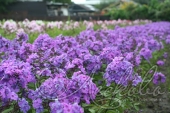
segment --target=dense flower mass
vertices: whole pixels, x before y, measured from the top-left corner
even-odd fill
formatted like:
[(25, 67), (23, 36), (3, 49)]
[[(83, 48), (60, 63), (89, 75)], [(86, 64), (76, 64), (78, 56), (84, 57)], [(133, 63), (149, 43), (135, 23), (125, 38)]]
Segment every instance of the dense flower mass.
[(111, 83), (112, 82), (114, 82), (118, 84), (122, 84), (122, 85), (126, 86), (128, 85), (128, 81), (129, 83), (131, 80), (133, 85), (137, 85), (138, 83), (142, 81), (141, 77), (137, 75), (134, 75), (133, 65), (129, 62), (123, 59), (123, 57), (115, 57), (112, 62), (108, 65), (106, 69), (106, 73), (104, 74), (104, 78), (106, 79), (108, 87)]
[[(98, 93), (100, 93), (99, 87), (96, 83), (102, 80), (106, 81), (107, 87), (114, 85), (129, 86), (136, 86), (142, 82), (142, 76), (136, 70), (145, 59), (149, 64), (153, 57), (153, 53), (164, 48), (162, 41), (169, 43), (170, 29), (170, 23), (166, 22), (157, 22), (144, 25), (136, 25), (122, 28), (118, 26), (113, 30), (108, 30), (104, 29), (95, 31), (93, 29), (93, 24), (85, 21), (83, 24), (87, 25), (88, 29), (82, 32), (78, 35), (74, 37), (60, 35), (52, 39), (48, 34), (42, 34), (32, 43), (28, 43), (28, 35), (22, 30), (18, 31), (15, 39), (9, 40), (0, 36), (0, 99), (3, 106), (7, 105), (10, 102), (17, 102), (20, 110), (25, 113), (32, 109), (39, 113), (43, 112), (46, 108), (50, 108), (51, 113), (83, 113), (82, 103), (91, 104), (92, 101), (96, 99)], [(26, 31), (30, 33), (34, 31), (39, 32), (43, 32), (45, 25), (40, 21), (31, 21), (25, 20), (23, 23)], [(157, 84), (161, 82), (165, 82), (166, 77), (161, 73), (155, 73), (153, 79), (153, 83)], [(62, 22), (54, 22), (47, 25), (50, 29), (57, 27), (60, 29), (66, 29), (65, 24)], [(11, 32), (15, 32), (12, 30), (16, 23), (11, 23), (13, 24), (8, 26), (9, 22), (7, 22), (2, 26)], [(156, 63), (160, 66), (164, 64), (164, 60), (160, 59)], [(104, 24), (115, 24), (115, 22), (109, 21), (111, 22), (105, 21)], [(74, 28), (79, 26), (78, 21), (73, 24)], [(165, 52), (161, 57), (167, 58), (168, 54)], [(104, 22), (97, 21), (96, 23), (100, 25)]]
[(12, 20), (8, 20), (1, 24), (0, 22), (0, 28), (2, 28), (8, 33), (13, 33), (23, 31), (27, 33), (43, 33), (48, 29), (54, 29), (65, 30), (65, 31), (69, 30), (80, 29), (82, 27), (88, 29), (94, 28), (95, 25), (101, 28), (102, 29), (108, 29), (108, 26), (121, 25), (137, 25), (141, 23), (151, 23), (151, 21), (149, 20), (134, 20), (136, 21), (120, 20), (120, 19), (116, 21), (117, 20), (113, 20), (107, 21), (108, 20), (102, 21), (85, 21), (81, 22), (77, 21), (68, 21), (64, 22), (62, 21), (44, 22), (40, 20), (33, 20), (31, 21), (27, 19), (25, 19), (25, 20), (21, 22), (17, 22)]

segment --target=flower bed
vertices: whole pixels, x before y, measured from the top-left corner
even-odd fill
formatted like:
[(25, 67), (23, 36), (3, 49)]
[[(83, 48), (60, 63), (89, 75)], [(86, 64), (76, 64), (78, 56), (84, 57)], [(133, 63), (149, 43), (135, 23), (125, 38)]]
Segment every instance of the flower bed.
[(95, 31), (91, 29), (87, 29), (76, 36), (64, 36), (60, 35), (52, 39), (48, 34), (41, 34), (32, 44), (28, 42), (28, 35), (22, 31), (18, 33), (15, 39), (11, 40), (1, 37), (0, 38), (0, 95), (1, 103), (0, 112), (4, 111), (11, 112), (34, 112), (41, 113), (39, 112), (66, 113), (77, 113), (90, 112), (92, 113), (100, 111), (104, 113), (123, 112), (130, 109), (134, 109), (138, 111), (139, 99), (141, 96), (138, 92), (142, 90), (145, 91), (147, 86), (148, 88), (166, 81), (167, 76), (160, 72), (159, 71), (159, 67), (163, 65), (167, 55), (166, 50), (167, 50), (166, 46), (170, 43), (170, 22), (156, 22), (143, 25), (138, 25), (121, 28), (117, 26), (114, 30), (99, 30)]

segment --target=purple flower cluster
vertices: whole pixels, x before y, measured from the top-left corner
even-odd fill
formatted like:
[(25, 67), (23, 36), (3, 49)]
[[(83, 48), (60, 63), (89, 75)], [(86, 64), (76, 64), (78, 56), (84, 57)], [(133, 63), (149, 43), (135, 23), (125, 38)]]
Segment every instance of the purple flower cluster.
[(44, 81), (41, 86), (34, 91), (32, 90), (30, 90), (29, 97), (30, 98), (33, 100), (37, 99), (38, 98), (52, 100), (58, 99), (61, 102), (66, 102), (71, 104), (76, 103), (80, 103), (81, 100), (87, 102), (85, 103), (90, 104), (90, 100), (94, 100), (96, 95), (98, 92), (99, 91), (96, 85), (92, 82), (92, 78), (89, 76), (82, 74), (80, 73), (82, 72), (75, 72), (70, 80), (69, 78), (68, 78), (63, 75), (55, 75), (55, 78), (50, 78)]
[[(130, 85), (137, 86), (143, 79), (135, 72), (134, 68), (140, 65), (143, 59), (149, 61), (152, 57), (152, 53), (163, 48), (161, 41), (168, 39), (167, 34), (170, 34), (170, 23), (166, 22), (158, 22), (145, 25), (141, 25), (131, 26), (123, 28), (117, 27), (113, 30), (101, 30), (95, 31), (91, 29), (82, 32), (75, 37), (71, 37), (59, 35), (55, 39), (46, 34), (42, 34), (31, 44), (27, 42), (28, 38), (28, 35), (22, 32), (18, 33), (16, 38), (13, 40), (8, 40), (0, 36), (0, 98), (4, 105), (10, 101), (17, 101), (21, 111), (26, 112), (32, 107), (36, 110), (37, 113), (43, 112), (45, 107), (47, 106), (51, 108), (51, 112), (68, 113), (83, 113), (83, 108), (79, 105), (83, 102), (90, 104), (92, 100), (94, 100), (99, 90), (95, 83), (97, 78), (103, 78), (107, 81), (107, 87), (113, 83), (125, 86)], [(159, 73), (155, 75), (154, 81), (158, 81), (160, 75), (163, 82), (166, 78)], [(103, 73), (104, 73), (102, 77), (98, 77)], [(159, 60), (158, 65), (162, 64)]]
[(27, 113), (30, 108), (30, 106), (28, 102), (25, 98), (21, 98), (23, 99), (19, 99), (18, 104), (20, 108), (20, 109), (23, 113)]
[(73, 105), (66, 103), (60, 102), (57, 100), (54, 101), (56, 102), (52, 102), (49, 104), (51, 109), (51, 113), (56, 113), (57, 110), (57, 113), (84, 113), (84, 111), (77, 103), (71, 104)]
[(5, 60), (1, 61), (0, 72), (1, 81), (0, 82), (2, 84), (4, 84), (11, 88), (11, 89), (16, 90), (19, 88), (17, 87), (26, 88), (27, 88), (27, 84), (31, 82), (35, 82), (35, 77), (31, 71), (32, 71), (32, 67), (29, 63), (20, 61), (13, 59), (8, 59), (10, 60)]
[(165, 75), (160, 72), (156, 72), (155, 74), (154, 72), (153, 81), (154, 84), (164, 83), (166, 80), (166, 79)]
[(104, 80), (105, 78), (107, 82), (107, 86), (111, 86), (109, 85), (113, 82), (117, 83), (115, 84), (120, 84), (124, 86), (127, 86), (129, 82), (132, 82), (132, 85), (136, 85), (141, 82), (142, 82), (142, 78), (139, 76), (135, 74), (134, 76), (134, 74), (133, 65), (129, 62), (124, 59), (122, 58), (124, 57), (115, 57), (112, 62), (108, 65), (106, 69), (106, 73), (104, 75)]

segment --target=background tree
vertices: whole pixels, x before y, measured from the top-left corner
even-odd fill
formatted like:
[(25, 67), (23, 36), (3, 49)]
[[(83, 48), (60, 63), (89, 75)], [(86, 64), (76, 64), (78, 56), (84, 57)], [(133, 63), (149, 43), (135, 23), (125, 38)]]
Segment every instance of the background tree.
[(150, 0), (133, 0), (133, 1), (138, 3), (141, 4), (148, 4)]
[(0, 13), (3, 13), (7, 12), (7, 6), (11, 4), (11, 3), (17, 1), (15, 0), (0, 0)]
[(43, 0), (45, 1), (52, 2), (50, 1), (54, 2), (67, 3), (71, 3), (71, 0)]
[(96, 8), (100, 10), (101, 10), (107, 7), (111, 4), (115, 4), (121, 0), (101, 0), (100, 4), (95, 5)]
[[(134, 0), (132, 1), (136, 2), (140, 4), (144, 4), (148, 5), (150, 3), (154, 1), (152, 0)], [(166, 0), (155, 0), (159, 2), (164, 2)]]

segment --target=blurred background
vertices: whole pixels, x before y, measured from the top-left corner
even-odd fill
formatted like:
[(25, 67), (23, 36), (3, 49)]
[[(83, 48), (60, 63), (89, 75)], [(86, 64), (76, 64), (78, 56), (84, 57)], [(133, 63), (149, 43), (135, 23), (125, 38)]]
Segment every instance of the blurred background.
[(164, 20), (169, 21), (170, 19), (170, 0), (0, 0), (0, 19), (2, 19), (25, 20), (23, 19), (28, 18), (30, 20), (36, 19), (41, 20), (66, 20), (70, 19), (75, 20), (91, 20), (89, 19), (100, 20), (121, 19), (131, 20), (142, 19), (148, 19), (154, 21)]

